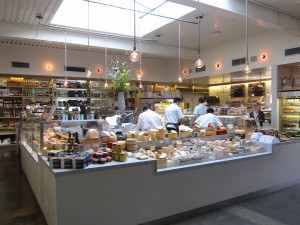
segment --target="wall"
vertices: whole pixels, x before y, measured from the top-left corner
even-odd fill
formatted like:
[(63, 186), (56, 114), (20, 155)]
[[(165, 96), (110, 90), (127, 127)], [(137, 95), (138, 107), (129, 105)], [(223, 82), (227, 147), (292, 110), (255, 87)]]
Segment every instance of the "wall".
[[(18, 45), (19, 44), (1, 44), (0, 45), (0, 74), (22, 74), (54, 76), (65, 76), (64, 67), (65, 57), (65, 53), (64, 49), (43, 47)], [(177, 73), (169, 72), (169, 59), (151, 58), (142, 57), (142, 67), (143, 75), (142, 80), (152, 81), (167, 82), (176, 81), (178, 77)], [(101, 53), (90, 52), (90, 66), (92, 73), (92, 77), (101, 78), (105, 79), (105, 55)], [(87, 57), (87, 51), (67, 50), (67, 65), (70, 66), (87, 67), (88, 62)], [(28, 62), (30, 63), (30, 69), (22, 68), (11, 68), (11, 61)], [(108, 66), (111, 65), (111, 61), (117, 59), (122, 60), (126, 60), (128, 56), (122, 55), (115, 55), (108, 53)], [(139, 70), (139, 64), (138, 62), (133, 65), (131, 79), (136, 80), (136, 76)], [(87, 75), (84, 73), (67, 71), (67, 77), (81, 77)], [(46, 64), (53, 64), (53, 69), (47, 71)], [(97, 68), (101, 68), (101, 73), (97, 72)]]
[[(64, 75), (63, 67), (64, 65), (64, 49), (48, 48), (0, 43), (0, 73), (11, 73), (55, 75)], [(259, 68), (288, 63), (299, 62), (299, 54), (288, 57), (284, 56), (284, 50), (288, 48), (299, 47), (300, 38), (295, 36), (290, 35), (283, 32), (273, 32), (262, 33), (258, 35), (249, 37), (249, 56), (258, 56), (257, 62), (250, 62), (251, 68)], [(182, 76), (185, 79), (214, 75), (243, 70), (244, 65), (232, 67), (230, 60), (245, 57), (245, 40), (243, 40), (228, 43), (208, 49), (203, 49), (201, 53), (206, 65), (206, 72), (194, 73), (194, 64), (197, 57), (193, 58), (190, 56), (182, 56), (181, 63), (181, 71), (192, 69), (193, 72)], [(177, 81), (178, 75), (178, 55), (176, 52), (172, 58), (162, 57), (157, 58), (155, 55), (142, 58), (142, 67), (144, 74), (143, 80), (173, 82)], [(69, 65), (87, 67), (87, 51), (67, 51), (67, 61)], [(104, 68), (104, 57), (103, 53), (96, 53), (90, 52), (90, 63), (96, 77), (104, 77), (103, 70), (100, 74), (95, 72), (97, 66)], [(18, 61), (16, 60), (30, 62), (32, 66), (30, 69), (12, 69), (10, 66), (11, 61)], [(47, 61), (55, 63), (54, 71), (48, 72), (43, 67)], [(263, 53), (267, 54), (267, 58), (264, 62), (258, 57)], [(99, 43), (94, 42), (95, 46), (103, 46), (103, 40), (98, 40)], [(84, 76), (84, 74), (72, 73), (70, 71), (69, 76)], [(217, 70), (214, 66), (217, 62), (221, 64), (221, 68)], [(140, 65), (137, 62), (134, 67), (135, 73)], [(108, 51), (110, 58), (114, 55)]]
[[(291, 56), (284, 56), (284, 50), (286, 49), (298, 47), (300, 46), (300, 37), (295, 36), (287, 34), (283, 32), (266, 32), (253, 36), (249, 37), (249, 57), (254, 56), (258, 56), (257, 62), (249, 62), (252, 69), (284, 64), (296, 62), (300, 62), (299, 54)], [(242, 71), (244, 69), (244, 65), (236, 66), (233, 67), (231, 64), (232, 59), (236, 59), (241, 58), (246, 56), (245, 47), (245, 41), (243, 38), (242, 40), (224, 44), (224, 45), (217, 46), (213, 47), (215, 48), (205, 49), (201, 51), (202, 58), (205, 63), (206, 67), (206, 71), (198, 73), (192, 73), (186, 78), (192, 78), (232, 72), (238, 71)], [(267, 59), (263, 61), (259, 56), (263, 53), (267, 55)], [(216, 62), (221, 64), (221, 69), (216, 69), (215, 66)], [(194, 64), (192, 63), (187, 67), (194, 68)]]

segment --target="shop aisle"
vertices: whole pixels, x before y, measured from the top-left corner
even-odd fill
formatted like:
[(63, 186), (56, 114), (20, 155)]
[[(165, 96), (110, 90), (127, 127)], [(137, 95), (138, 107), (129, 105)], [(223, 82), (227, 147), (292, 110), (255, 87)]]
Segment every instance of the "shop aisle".
[[(174, 223), (167, 225), (300, 225), (300, 184), (295, 186), (257, 198), (256, 198), (236, 204), (208, 213), (204, 214)], [(22, 170), (19, 156), (15, 148), (11, 149), (0, 147), (0, 225), (47, 225), (47, 224), (30, 188), (29, 184)]]
[(15, 147), (8, 147), (0, 146), (0, 224), (3, 225), (47, 225), (47, 224), (40, 209), (23, 171), (21, 165), (20, 160), (20, 156), (17, 151)]

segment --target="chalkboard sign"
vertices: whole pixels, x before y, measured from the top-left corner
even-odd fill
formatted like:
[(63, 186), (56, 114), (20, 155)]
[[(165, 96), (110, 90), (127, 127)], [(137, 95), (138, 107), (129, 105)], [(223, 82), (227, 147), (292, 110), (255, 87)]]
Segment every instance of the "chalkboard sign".
[(245, 84), (241, 84), (237, 85), (231, 85), (231, 89), (230, 94), (231, 92), (231, 97), (245, 97)]
[(261, 83), (253, 83), (249, 84), (248, 89), (248, 96), (265, 96), (265, 83), (263, 82), (259, 82)]

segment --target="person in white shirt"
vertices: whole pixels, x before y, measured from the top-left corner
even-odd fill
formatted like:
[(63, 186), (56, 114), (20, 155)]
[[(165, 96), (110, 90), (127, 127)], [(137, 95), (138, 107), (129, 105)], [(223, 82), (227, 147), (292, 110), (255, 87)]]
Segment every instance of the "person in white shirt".
[(207, 113), (207, 108), (204, 104), (204, 100), (203, 98), (199, 98), (199, 104), (195, 107), (194, 111), (193, 115), (194, 113), (193, 122), (194, 122), (197, 117), (198, 119), (198, 117)]
[(214, 114), (214, 109), (212, 108), (208, 108), (207, 110), (207, 114), (200, 116), (199, 116), (195, 122), (196, 123), (202, 128), (206, 128), (210, 125), (215, 127), (218, 126), (223, 126), (223, 125), (219, 118), (215, 115)]
[(184, 116), (181, 109), (178, 105), (181, 100), (180, 98), (174, 98), (173, 103), (166, 107), (165, 109), (165, 113), (166, 127), (168, 131), (175, 130), (179, 133), (179, 126), (181, 123)]
[(136, 129), (136, 131), (146, 131), (151, 129), (155, 129), (161, 126), (165, 126), (162, 116), (161, 116), (157, 113), (151, 110), (151, 106), (150, 105), (146, 105), (148, 106), (143, 107), (143, 112), (139, 115), (137, 124)]

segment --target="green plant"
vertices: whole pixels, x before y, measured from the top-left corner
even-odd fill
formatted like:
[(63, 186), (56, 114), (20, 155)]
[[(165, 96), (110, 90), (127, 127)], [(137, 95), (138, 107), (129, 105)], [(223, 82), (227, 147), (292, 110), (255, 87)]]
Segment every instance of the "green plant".
[(130, 70), (124, 69), (122, 70), (116, 70), (113, 74), (109, 74), (109, 78), (111, 81), (113, 85), (116, 89), (116, 91), (123, 92), (127, 90), (127, 84), (129, 81), (129, 74)]

